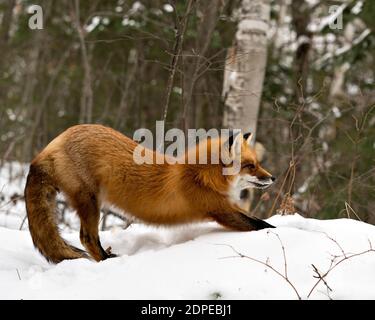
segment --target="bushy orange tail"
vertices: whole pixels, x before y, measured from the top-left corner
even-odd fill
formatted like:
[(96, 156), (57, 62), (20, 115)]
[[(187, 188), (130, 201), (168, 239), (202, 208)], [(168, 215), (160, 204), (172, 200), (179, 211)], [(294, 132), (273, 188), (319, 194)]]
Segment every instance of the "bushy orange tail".
[(25, 189), (25, 195), (26, 207), (29, 225), (29, 230), (31, 234), (34, 245), (49, 262), (57, 263), (65, 259), (73, 259), (87, 257), (85, 252), (68, 244), (60, 235), (57, 225), (55, 221), (56, 197), (56, 189), (53, 183), (53, 180), (50, 175), (43, 167), (37, 164), (31, 164)]

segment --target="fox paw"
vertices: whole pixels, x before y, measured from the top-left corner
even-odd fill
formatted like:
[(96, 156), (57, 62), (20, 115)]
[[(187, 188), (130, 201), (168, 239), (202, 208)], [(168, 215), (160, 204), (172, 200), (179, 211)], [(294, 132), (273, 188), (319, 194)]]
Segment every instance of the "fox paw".
[(112, 253), (111, 250), (112, 250), (111, 246), (109, 247), (105, 250), (105, 251), (107, 255), (107, 258), (111, 258), (118, 257), (118, 255)]

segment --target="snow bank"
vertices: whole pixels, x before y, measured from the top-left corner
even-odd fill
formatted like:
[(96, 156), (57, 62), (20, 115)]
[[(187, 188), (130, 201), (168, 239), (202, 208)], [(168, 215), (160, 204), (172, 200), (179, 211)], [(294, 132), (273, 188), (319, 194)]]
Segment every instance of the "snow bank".
[[(375, 252), (369, 251), (371, 242), (375, 246), (375, 227), (358, 221), (343, 219), (321, 221), (295, 216), (275, 216), (268, 220), (279, 228), (254, 232), (230, 232), (213, 223), (194, 225), (170, 229), (133, 225), (126, 230), (117, 229), (100, 233), (104, 248), (110, 245), (119, 257), (98, 263), (84, 259), (63, 262), (57, 265), (48, 264), (33, 247), (28, 231), (22, 231), (0, 228), (0, 299), (215, 299), (297, 299), (297, 293), (305, 300), (317, 281), (312, 264), (323, 274), (329, 269), (333, 256), (337, 256), (332, 265), (342, 260), (344, 252), (348, 258), (353, 254), (362, 253), (342, 261), (324, 279), (331, 290), (321, 281), (313, 291), (309, 299), (375, 299)], [(281, 276), (267, 266), (248, 258), (258, 259), (284, 275), (286, 264), (288, 279), (298, 292)], [(80, 247), (77, 233), (63, 234), (72, 243)], [(233, 250), (247, 256), (241, 258)], [(285, 264), (282, 245), (285, 249)]]
[[(227, 231), (215, 223), (208, 223), (168, 229), (150, 227), (134, 223), (126, 231), (116, 227), (100, 234), (104, 248), (111, 246), (120, 257), (98, 263), (83, 259), (63, 262), (57, 265), (51, 265), (34, 249), (27, 227), (27, 221), (22, 223), (25, 217), (25, 204), (14, 195), (22, 196), (28, 166), (16, 163), (7, 163), (0, 170), (0, 299), (216, 299), (297, 299), (299, 295), (303, 299), (375, 299), (375, 251), (367, 252), (375, 242), (375, 226), (348, 219), (324, 220), (306, 219), (298, 215), (290, 216), (275, 216), (268, 220), (276, 229), (242, 233)], [(62, 235), (73, 244), (81, 248), (77, 229), (79, 221), (75, 214), (67, 213), (71, 228), (65, 228)], [(325, 278), (313, 289), (318, 280), (316, 271), (323, 275), (333, 267)], [(285, 278), (285, 264), (287, 268), (287, 282)], [(107, 225), (117, 225), (114, 220)]]
[(28, 169), (28, 165), (24, 165), (17, 162), (7, 162), (0, 167), (0, 227), (4, 227), (14, 229), (19, 229), (21, 226), (26, 227), (22, 223), (26, 214), (24, 201), (18, 199), (23, 196), (23, 191), (25, 186)]

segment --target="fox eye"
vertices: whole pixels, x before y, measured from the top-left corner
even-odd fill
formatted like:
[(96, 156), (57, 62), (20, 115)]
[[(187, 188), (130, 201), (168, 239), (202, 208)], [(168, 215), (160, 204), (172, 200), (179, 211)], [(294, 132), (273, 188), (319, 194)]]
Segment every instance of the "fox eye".
[(253, 164), (248, 164), (244, 167), (251, 169), (255, 169), (255, 165)]

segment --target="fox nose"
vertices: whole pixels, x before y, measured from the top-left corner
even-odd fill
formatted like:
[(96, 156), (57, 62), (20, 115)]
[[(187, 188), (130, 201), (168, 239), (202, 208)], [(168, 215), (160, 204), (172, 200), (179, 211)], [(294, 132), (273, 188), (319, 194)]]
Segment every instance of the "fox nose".
[(274, 182), (276, 179), (276, 177), (272, 176), (271, 177), (272, 182)]

